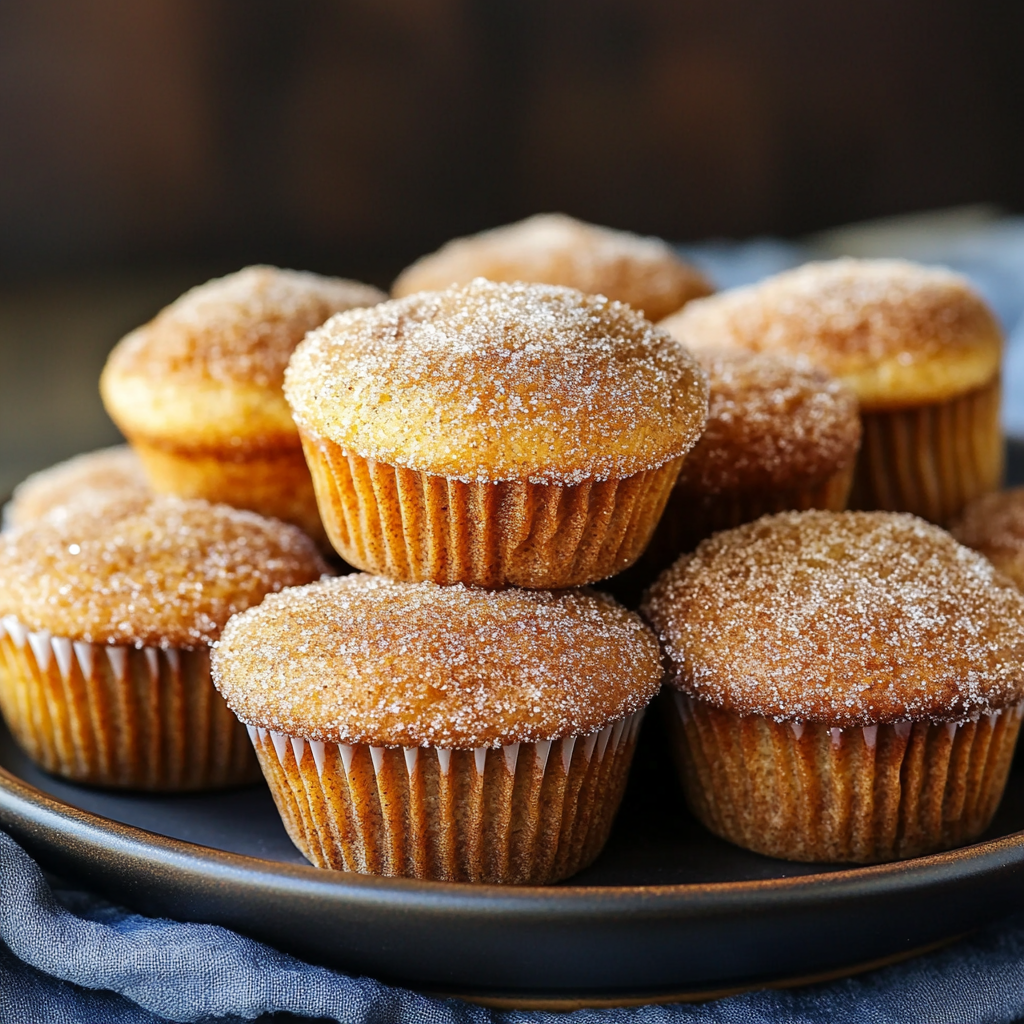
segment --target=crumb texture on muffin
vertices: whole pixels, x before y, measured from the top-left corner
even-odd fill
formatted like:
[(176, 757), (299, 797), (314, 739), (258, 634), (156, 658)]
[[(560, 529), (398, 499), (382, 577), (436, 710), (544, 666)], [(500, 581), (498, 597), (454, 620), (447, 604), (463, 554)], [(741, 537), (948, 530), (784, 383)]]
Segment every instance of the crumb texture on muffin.
[(130, 499), (145, 501), (152, 495), (138, 456), (125, 444), (79, 455), (29, 476), (15, 488), (10, 503), (4, 508), (4, 526), (22, 525), (59, 510), (68, 510), (78, 506), (103, 504)]
[(588, 734), (645, 707), (660, 687), (661, 671), (658, 643), (642, 620), (604, 595), (585, 591), (487, 591), (428, 583), (409, 584), (362, 574), (324, 580), (272, 596), (227, 624), (213, 657), (214, 680), (233, 711), (247, 724), (317, 741), (468, 749)]
[(709, 294), (714, 289), (698, 270), (677, 256), (663, 240), (592, 225), (562, 214), (542, 214), (467, 237), (454, 239), (435, 252), (425, 256), (405, 270), (393, 284), (392, 295), (399, 298), (420, 291), (440, 290), (455, 284), (465, 284), (478, 277), (505, 282), (518, 281), (562, 285), (627, 303), (653, 321), (664, 317), (695, 298)]
[(900, 260), (841, 260), (811, 263), (760, 282), (694, 302), (659, 325), (692, 349), (731, 346), (758, 351), (803, 355), (852, 386), (864, 409), (882, 409), (942, 400), (985, 386), (998, 374), (1002, 350), (1001, 330), (991, 311), (966, 278), (952, 272)]
[(378, 289), (352, 281), (265, 266), (253, 266), (191, 289), (159, 313), (153, 320), (127, 335), (111, 353), (101, 379), (101, 390), (107, 410), (126, 433), (185, 446), (221, 445), (232, 436), (237, 445), (255, 434), (265, 445), (277, 435), (297, 445), (288, 409), (280, 391), (288, 358), (306, 333), (336, 312), (377, 303), (386, 297)]
[(155, 498), (146, 503), (130, 502), (101, 509), (82, 509), (73, 516), (48, 519), (0, 534), (0, 616), (12, 616), (25, 628), (85, 642), (191, 648), (214, 641), (230, 616), (260, 601), (266, 593), (313, 581), (327, 570), (312, 541), (296, 527), (221, 505), (170, 498)]
[(656, 468), (690, 450), (703, 428), (707, 404), (707, 381), (693, 359), (673, 340), (623, 304), (556, 286), (475, 282), (436, 293), (424, 293), (335, 316), (298, 346), (286, 374), (285, 390), (301, 431), (326, 439), (366, 459), (464, 481), (497, 482), (513, 480), (566, 484), (625, 477)]
[(842, 383), (803, 360), (757, 353), (707, 350), (697, 356), (709, 379), (709, 408), (706, 430), (684, 461), (676, 487), (703, 495), (785, 488), (822, 481), (854, 461), (860, 441), (861, 429), (856, 396)]
[(837, 728), (921, 720), (954, 722), (1015, 704), (1024, 694), (1024, 597), (981, 556), (958, 543), (944, 531), (908, 514), (812, 511), (771, 516), (710, 538), (660, 577), (645, 602), (645, 611), (661, 635), (672, 663), (672, 686), (740, 715), (760, 715), (780, 720), (821, 722)]

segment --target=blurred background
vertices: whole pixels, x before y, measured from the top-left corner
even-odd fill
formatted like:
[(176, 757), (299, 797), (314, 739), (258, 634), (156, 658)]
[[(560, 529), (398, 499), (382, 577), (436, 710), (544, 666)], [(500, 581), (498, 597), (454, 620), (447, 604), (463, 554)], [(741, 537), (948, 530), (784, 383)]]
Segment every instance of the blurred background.
[[(117, 438), (96, 397), (95, 380), (110, 345), (189, 285), (256, 260), (341, 274), (386, 285), (403, 265), (451, 237), (548, 209), (685, 243), (726, 285), (816, 253), (891, 251), (974, 266), (980, 229), (1001, 231), (1006, 252), (1024, 252), (1020, 223), (999, 217), (1024, 208), (1024, 4), (960, 0), (545, 0), (4, 0), (0, 5), (0, 412), (0, 496), (29, 470)], [(1019, 278), (1001, 264), (984, 282), (1009, 328), (1020, 310)], [(952, 207), (946, 215), (821, 235), (835, 225)], [(738, 247), (727, 240), (772, 239)]]

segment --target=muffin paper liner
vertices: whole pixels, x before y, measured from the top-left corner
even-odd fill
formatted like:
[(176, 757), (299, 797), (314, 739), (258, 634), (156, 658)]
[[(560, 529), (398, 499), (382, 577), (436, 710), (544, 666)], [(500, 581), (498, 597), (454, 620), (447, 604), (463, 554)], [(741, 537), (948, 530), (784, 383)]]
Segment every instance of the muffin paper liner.
[(790, 860), (871, 863), (918, 856), (963, 844), (977, 837), (989, 825), (1002, 796), (1020, 727), (1024, 703), (962, 722), (910, 722), (839, 729), (816, 723), (778, 722), (758, 715), (740, 716), (672, 689), (666, 701), (673, 748), (687, 800), (693, 812), (713, 833), (756, 852)]
[(604, 846), (624, 790), (642, 716), (642, 710), (588, 735), (557, 740), (464, 750), (427, 747), (386, 747), (313, 741), (250, 726), (249, 733), (286, 828), (295, 845), (316, 866), (371, 874), (466, 882), (542, 884), (568, 877), (594, 860)]
[(554, 589), (590, 583), (617, 573), (633, 563), (644, 549), (663, 510), (682, 463), (682, 456), (654, 469), (622, 479), (566, 486), (520, 481), (497, 483), (465, 482), (375, 462), (350, 453), (333, 443), (301, 432), (323, 522), (334, 547), (348, 563), (370, 572), (409, 582), (428, 580), (443, 584), (463, 583), (491, 587), (507, 585)]
[(156, 492), (187, 498), (198, 498), (249, 510), (298, 525), (323, 547), (329, 549), (327, 537), (320, 519), (315, 494), (303, 453), (299, 446), (269, 451), (226, 452), (223, 456), (214, 452), (192, 452), (166, 449), (134, 438), (131, 445), (139, 456), (151, 485)]
[(755, 520), (766, 514), (795, 510), (819, 509), (839, 511), (845, 510), (853, 479), (854, 465), (852, 459), (849, 464), (828, 478), (807, 483), (802, 487), (774, 490), (765, 488), (754, 491), (707, 494), (688, 489), (674, 488), (648, 547), (639, 562), (649, 570), (651, 579), (674, 562), (682, 553), (691, 551), (705, 538), (718, 531), (730, 529)]
[(1003, 440), (999, 421), (1000, 383), (997, 378), (992, 384), (948, 401), (903, 410), (862, 413), (863, 437), (850, 500), (850, 508), (911, 512), (943, 525), (957, 515), (969, 501), (1000, 486), (1003, 472)]
[(211, 681), (208, 649), (172, 649), (95, 644), (53, 636), (47, 631), (32, 632), (11, 615), (0, 618), (0, 708), (14, 737), (31, 758), (47, 771), (80, 782), (104, 786), (170, 791), (196, 790), (250, 782), (259, 778), (259, 769), (242, 726), (229, 710)]

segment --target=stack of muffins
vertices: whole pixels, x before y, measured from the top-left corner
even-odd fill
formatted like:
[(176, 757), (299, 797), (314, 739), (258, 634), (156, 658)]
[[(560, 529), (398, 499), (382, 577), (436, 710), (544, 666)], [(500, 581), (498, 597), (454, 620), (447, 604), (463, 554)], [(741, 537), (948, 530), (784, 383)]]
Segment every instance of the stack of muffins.
[[(867, 862), (910, 856), (969, 841), (988, 826), (1005, 784), (1024, 698), (1024, 597), (984, 556), (1011, 572), (1024, 549), (1024, 496), (994, 497), (1001, 471), (997, 384), (1002, 340), (990, 312), (960, 277), (899, 262), (843, 261), (814, 265), (721, 296), (662, 243), (549, 215), (450, 243), (399, 275), (390, 301), (364, 285), (256, 267), (189, 292), (114, 349), (102, 379), (104, 402), (132, 444), (41, 473), (17, 489), (0, 543), (0, 708), (22, 746), (48, 770), (101, 785), (178, 789), (237, 784), (261, 767), (290, 836), (314, 865), (426, 879), (544, 884), (572, 875), (600, 853), (622, 796), (645, 708), (661, 689), (683, 788), (693, 812), (718, 835), (759, 852), (792, 859)], [(640, 615), (587, 586), (607, 578), (620, 596), (646, 590)], [(360, 571), (331, 577), (317, 547)]]

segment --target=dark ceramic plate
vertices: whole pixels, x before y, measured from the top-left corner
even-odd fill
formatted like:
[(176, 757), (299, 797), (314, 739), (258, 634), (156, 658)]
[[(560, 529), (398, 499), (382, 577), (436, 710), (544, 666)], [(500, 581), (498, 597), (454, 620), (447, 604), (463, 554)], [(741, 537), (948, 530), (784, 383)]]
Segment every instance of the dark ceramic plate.
[[(743, 851), (710, 835), (686, 812), (654, 714), (645, 723), (630, 784), (609, 845), (594, 865), (562, 885), (545, 888), (473, 886), (366, 877), (312, 869), (291, 845), (263, 785), (209, 796), (159, 796), (105, 792), (61, 782), (37, 770), (0, 729), (0, 824), (48, 868), (142, 912), (225, 925), (309, 960), (413, 987), (523, 1005), (620, 1002), (726, 990), (772, 981), (821, 976), (896, 957), (955, 936), (1024, 906), (1024, 763), (1014, 766), (998, 816), (983, 841), (956, 851), (889, 865), (852, 869), (786, 863)], [(1011, 445), (1009, 477), (1024, 480), (1024, 446)]]

